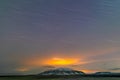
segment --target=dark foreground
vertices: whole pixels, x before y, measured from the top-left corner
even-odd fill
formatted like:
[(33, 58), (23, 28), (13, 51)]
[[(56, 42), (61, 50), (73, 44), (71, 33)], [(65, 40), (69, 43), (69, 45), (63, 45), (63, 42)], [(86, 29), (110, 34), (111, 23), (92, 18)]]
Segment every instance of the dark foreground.
[(5, 76), (7, 77), (0, 77), (0, 80), (120, 80), (120, 77), (84, 77), (70, 78), (63, 78), (65, 77), (59, 78), (38, 78), (31, 76), (13, 76), (9, 77)]

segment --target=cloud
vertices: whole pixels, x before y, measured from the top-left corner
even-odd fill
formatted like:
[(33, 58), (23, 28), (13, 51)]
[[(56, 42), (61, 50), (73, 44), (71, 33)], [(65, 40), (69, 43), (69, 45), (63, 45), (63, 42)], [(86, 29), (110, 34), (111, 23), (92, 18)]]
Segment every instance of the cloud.
[(108, 42), (115, 43), (120, 43), (120, 41), (114, 40), (107, 40)]
[(48, 68), (57, 68), (55, 66), (47, 65), (41, 67)]
[(108, 69), (111, 70), (120, 70), (120, 68), (110, 68), (112, 69)]

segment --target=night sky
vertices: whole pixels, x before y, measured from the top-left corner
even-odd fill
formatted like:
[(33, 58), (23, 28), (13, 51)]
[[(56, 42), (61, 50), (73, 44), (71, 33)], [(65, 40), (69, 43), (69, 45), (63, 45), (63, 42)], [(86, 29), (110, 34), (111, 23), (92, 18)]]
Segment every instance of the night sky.
[(120, 72), (120, 0), (0, 0), (0, 74), (28, 74), (39, 73), (42, 71), (55, 68), (61, 67), (65, 67), (74, 69), (82, 71), (89, 73), (93, 72), (102, 71)]

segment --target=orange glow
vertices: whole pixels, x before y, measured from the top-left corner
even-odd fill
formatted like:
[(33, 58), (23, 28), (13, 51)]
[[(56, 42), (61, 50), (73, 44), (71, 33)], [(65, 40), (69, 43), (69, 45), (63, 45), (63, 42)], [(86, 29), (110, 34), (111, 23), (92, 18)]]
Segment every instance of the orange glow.
[(78, 60), (74, 59), (69, 59), (57, 58), (53, 58), (53, 59), (46, 62), (46, 64), (51, 65), (67, 65), (74, 64), (78, 62)]
[(30, 70), (27, 68), (20, 68), (16, 69), (17, 71), (24, 72)]
[(98, 72), (96, 70), (80, 70), (86, 73), (91, 73)]

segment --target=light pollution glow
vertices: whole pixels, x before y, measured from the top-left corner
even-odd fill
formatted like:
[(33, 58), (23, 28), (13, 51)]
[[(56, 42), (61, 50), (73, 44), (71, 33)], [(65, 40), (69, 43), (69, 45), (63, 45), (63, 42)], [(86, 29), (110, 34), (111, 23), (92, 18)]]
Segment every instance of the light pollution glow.
[(46, 59), (42, 60), (38, 58), (39, 59), (35, 58), (37, 59), (29, 59), (23, 62), (25, 66), (26, 65), (36, 66), (47, 65), (57, 66), (66, 65), (79, 64), (83, 64), (87, 62), (83, 62), (79, 60), (81, 59), (67, 58), (63, 58), (53, 57), (55, 58)]
[(51, 60), (47, 61), (47, 64), (50, 65), (69, 65), (78, 63), (78, 60), (72, 59), (68, 59), (58, 58), (54, 58)]

